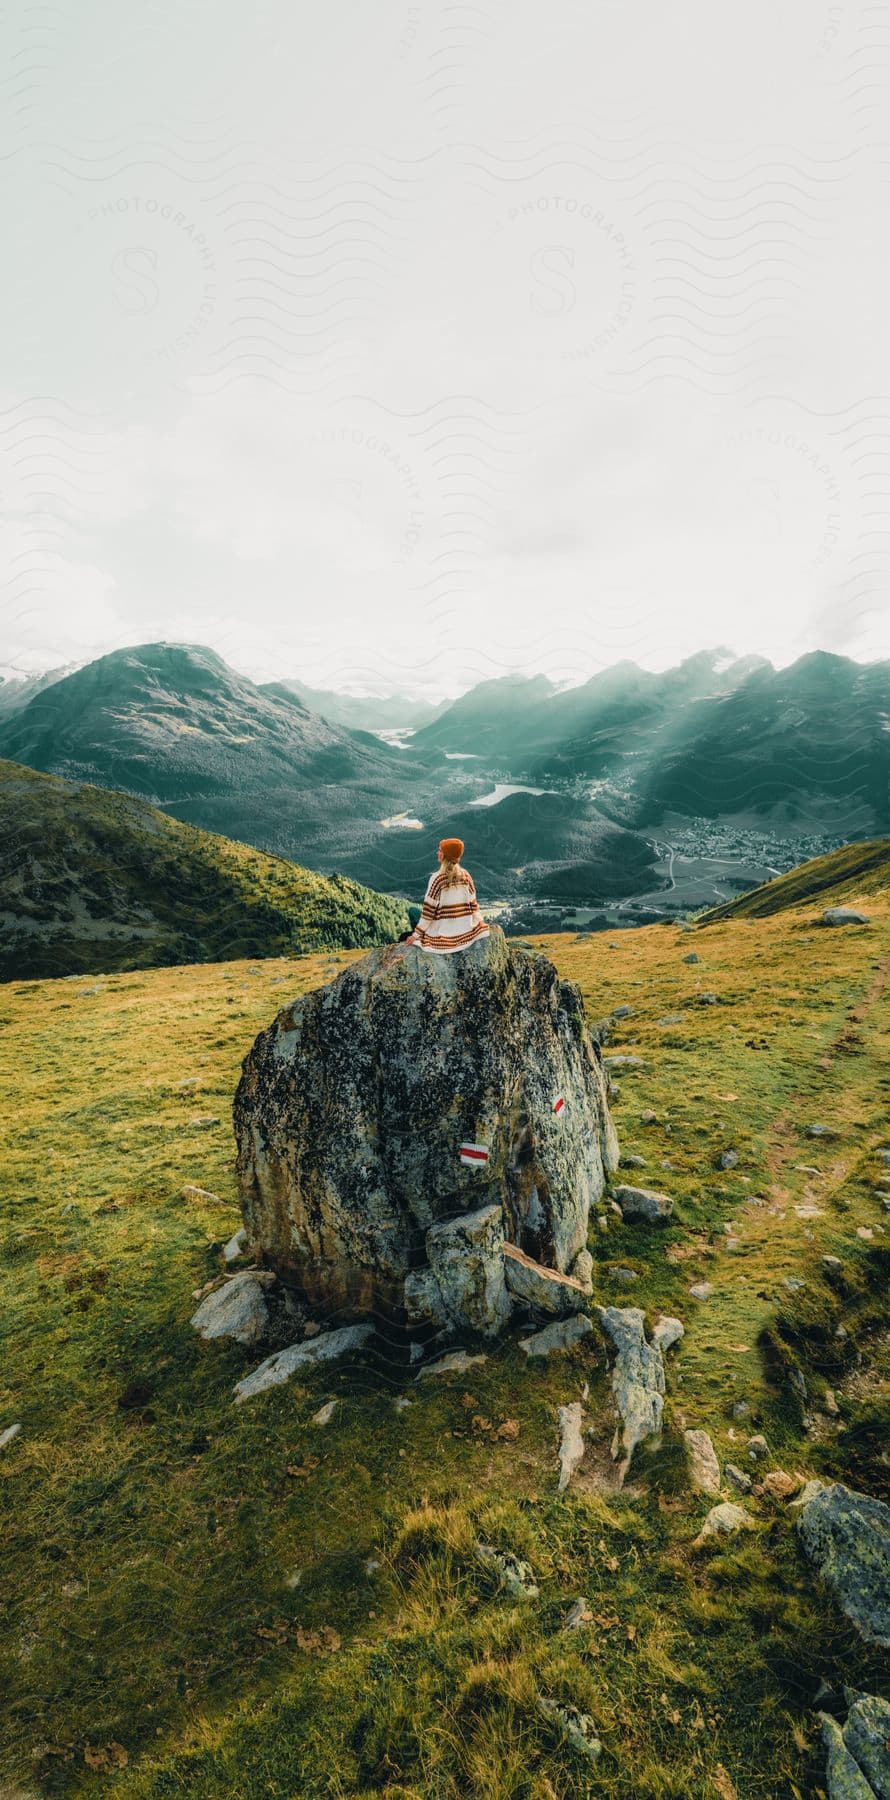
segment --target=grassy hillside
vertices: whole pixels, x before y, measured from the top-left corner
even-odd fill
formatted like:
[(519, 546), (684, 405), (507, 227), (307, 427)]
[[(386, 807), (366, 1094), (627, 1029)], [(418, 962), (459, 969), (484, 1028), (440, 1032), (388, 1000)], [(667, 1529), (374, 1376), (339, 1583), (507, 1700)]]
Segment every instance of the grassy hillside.
[(340, 877), (330, 878), (179, 822), (142, 801), (96, 787), (71, 783), (5, 761), (0, 764), (0, 978), (86, 973), (242, 956), (280, 955), (328, 945), (369, 945), (396, 938), (408, 919), (403, 904)]
[(709, 909), (698, 917), (697, 924), (709, 925), (722, 920), (767, 917), (779, 912), (817, 902), (821, 908), (867, 900), (869, 896), (883, 894), (890, 886), (890, 838), (880, 838), (850, 844), (799, 865), (785, 874), (747, 891), (735, 899)]
[[(624, 1492), (609, 1487), (610, 1391), (601, 1347), (529, 1368), (511, 1336), (467, 1375), (416, 1385), (396, 1371), (322, 1370), (235, 1408), (232, 1383), (258, 1359), (242, 1349), (198, 1342), (188, 1323), (196, 1291), (221, 1271), (220, 1245), (238, 1225), (229, 1106), (244, 1051), (287, 998), (326, 979), (352, 955), (142, 971), (91, 983), (10, 983), (0, 995), (0, 1177), (7, 1187), (0, 1241), (0, 1427), (22, 1426), (0, 1455), (6, 1507), (2, 1656), (2, 1772), (22, 1796), (111, 1794), (129, 1800), (625, 1800), (812, 1800), (826, 1789), (815, 1707), (820, 1681), (886, 1692), (885, 1658), (866, 1649), (800, 1559), (786, 1506), (764, 1492), (745, 1501), (754, 1529), (705, 1551), (691, 1546), (712, 1499), (689, 1489), (681, 1431), (708, 1429), (721, 1461), (743, 1462), (746, 1436), (765, 1432), (773, 1468), (835, 1476), (886, 1494), (888, 1338), (879, 1331), (889, 1247), (875, 1150), (888, 1143), (890, 895), (857, 888), (873, 921), (857, 932), (815, 930), (813, 905), (761, 919), (721, 921), (700, 935), (665, 926), (542, 942), (564, 975), (580, 982), (591, 1018), (630, 1005), (607, 1049), (644, 1059), (623, 1071), (614, 1110), (622, 1151), (646, 1157), (640, 1177), (676, 1197), (674, 1220), (655, 1234), (609, 1219), (591, 1234), (597, 1298), (680, 1315), (687, 1333), (669, 1359), (664, 1441), (636, 1461)], [(556, 1493), (557, 1406), (581, 1398), (586, 1384), (590, 1451), (570, 1490)], [(537, 1691), (591, 1711), (604, 1747), (595, 1773), (535, 1708)], [(530, 1559), (541, 1595), (522, 1603), (499, 1591), (473, 1548), (478, 1535)], [(592, 1615), (577, 1632), (562, 1627), (579, 1594)], [(328, 1427), (311, 1423), (324, 1401), (341, 1401)], [(688, 1289), (706, 1276), (714, 1293), (697, 1302)], [(833, 1137), (806, 1137), (811, 1120), (830, 1126)], [(185, 1182), (210, 1191), (184, 1200)]]

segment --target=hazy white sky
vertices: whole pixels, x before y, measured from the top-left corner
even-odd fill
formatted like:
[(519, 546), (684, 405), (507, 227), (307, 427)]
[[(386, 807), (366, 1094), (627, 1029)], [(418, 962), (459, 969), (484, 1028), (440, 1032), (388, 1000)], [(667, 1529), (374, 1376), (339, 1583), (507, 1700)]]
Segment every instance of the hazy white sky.
[(3, 52), (0, 224), (10, 278), (0, 298), (0, 517), (5, 581), (0, 667), (31, 672), (156, 637), (206, 642), (252, 676), (298, 675), (314, 683), (450, 692), (510, 668), (577, 680), (625, 655), (656, 669), (718, 642), (783, 663), (816, 646), (867, 659), (890, 655), (890, 369), (886, 224), (890, 183), (890, 7), (805, 0), (671, 0), (420, 0), (335, 0), (325, 9), (301, 0), (155, 0), (149, 9), (114, 0), (22, 1)]

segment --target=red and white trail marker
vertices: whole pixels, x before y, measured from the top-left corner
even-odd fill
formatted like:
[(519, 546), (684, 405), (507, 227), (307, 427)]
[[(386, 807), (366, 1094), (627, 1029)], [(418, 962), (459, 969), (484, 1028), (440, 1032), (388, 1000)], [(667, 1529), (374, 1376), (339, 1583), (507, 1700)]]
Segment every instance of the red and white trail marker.
[(460, 1162), (472, 1166), (478, 1166), (486, 1164), (489, 1158), (489, 1148), (483, 1145), (472, 1143), (465, 1143), (460, 1145), (459, 1150)]
[(564, 1095), (559, 1094), (553, 1104), (553, 1113), (558, 1116), (564, 1109), (566, 1104)]

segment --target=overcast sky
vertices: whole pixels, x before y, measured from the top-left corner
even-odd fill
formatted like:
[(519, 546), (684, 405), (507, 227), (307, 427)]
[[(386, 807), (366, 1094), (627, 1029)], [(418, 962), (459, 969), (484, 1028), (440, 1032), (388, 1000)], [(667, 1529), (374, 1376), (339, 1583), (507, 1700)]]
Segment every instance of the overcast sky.
[(305, 0), (153, 0), (149, 8), (115, 0), (21, 0), (3, 54), (0, 222), (7, 274), (1, 299), (0, 506), (5, 588), (0, 667), (30, 673), (158, 637), (207, 643), (252, 677), (299, 676), (316, 684), (443, 694), (511, 669), (579, 680), (623, 656), (658, 669), (707, 644), (763, 653), (780, 665), (818, 646), (866, 660), (890, 655), (890, 403), (888, 262), (890, 6), (802, 0), (636, 0), (334, 0), (324, 9)]

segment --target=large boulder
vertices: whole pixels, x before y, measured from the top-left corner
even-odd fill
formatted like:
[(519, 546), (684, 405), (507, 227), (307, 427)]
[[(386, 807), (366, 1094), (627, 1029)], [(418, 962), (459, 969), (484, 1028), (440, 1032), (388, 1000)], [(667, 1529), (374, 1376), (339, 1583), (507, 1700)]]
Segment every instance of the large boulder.
[(808, 1559), (834, 1593), (839, 1605), (867, 1643), (890, 1649), (890, 1508), (882, 1501), (854, 1491), (839, 1483), (824, 1487), (811, 1482), (796, 1524)]
[(545, 1266), (565, 1273), (586, 1245), (588, 1214), (619, 1158), (601, 1058), (585, 1026), (580, 990), (560, 979), (548, 958), (511, 949), (498, 927), (486, 939), (455, 955), (430, 954), (412, 946), (385, 946), (347, 967), (333, 982), (293, 1001), (257, 1039), (245, 1062), (233, 1109), (242, 1205), (248, 1236), (268, 1265), (317, 1305), (355, 1319), (379, 1311), (404, 1319), (406, 1275), (415, 1308), (432, 1307), (441, 1292), (445, 1263), (452, 1299), (456, 1278), (448, 1241), (429, 1234), (492, 1207), (500, 1208), (503, 1236)]

